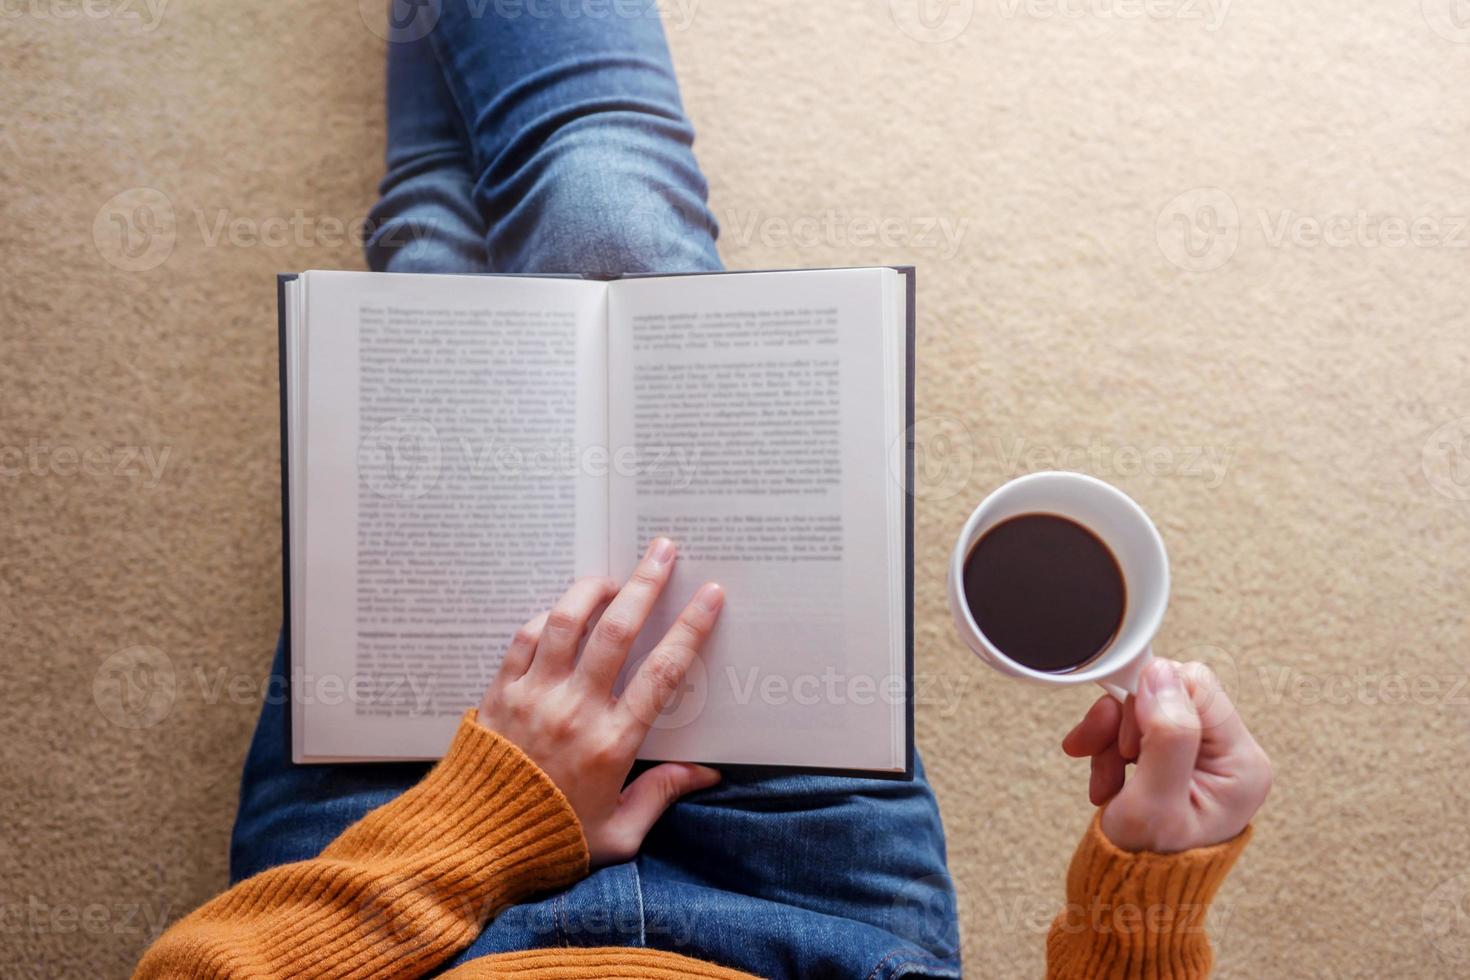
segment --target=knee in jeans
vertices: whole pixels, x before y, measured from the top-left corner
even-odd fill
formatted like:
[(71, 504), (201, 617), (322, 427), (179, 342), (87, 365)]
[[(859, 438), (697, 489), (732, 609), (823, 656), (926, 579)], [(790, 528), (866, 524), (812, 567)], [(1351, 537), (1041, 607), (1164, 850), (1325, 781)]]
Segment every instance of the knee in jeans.
[(484, 272), (486, 264), (483, 248), (484, 226), (474, 208), (467, 179), (457, 173), (442, 175), (431, 174), (390, 186), (385, 181), (385, 191), (366, 222), (364, 248), (369, 267), (378, 271), (440, 273)]
[[(528, 271), (587, 273), (609, 276), (640, 272), (690, 271), (697, 267), (717, 232), (704, 200), (702, 182), (688, 188), (672, 186), (657, 173), (647, 173), (648, 160), (600, 147), (588, 147), (559, 155), (551, 171), (544, 175), (531, 195), (516, 210), (523, 221), (512, 221), (509, 231), (515, 236), (518, 224), (537, 239), (527, 251)], [(526, 247), (522, 239), (509, 247)]]
[(411, 235), (413, 225), (395, 221), (370, 229), (364, 244), (365, 255), (369, 268), (378, 271), (429, 273), (452, 271), (445, 268), (445, 251), (431, 240)]

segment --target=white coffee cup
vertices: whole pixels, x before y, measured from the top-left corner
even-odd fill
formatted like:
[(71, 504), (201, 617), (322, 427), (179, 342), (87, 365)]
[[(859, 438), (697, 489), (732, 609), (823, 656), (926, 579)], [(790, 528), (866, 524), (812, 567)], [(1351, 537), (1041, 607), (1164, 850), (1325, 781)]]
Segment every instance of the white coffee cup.
[[(996, 489), (977, 506), (960, 533), (949, 564), (948, 588), (951, 611), (958, 631), (970, 649), (986, 663), (1005, 674), (1047, 685), (1067, 685), (1096, 682), (1120, 701), (1136, 691), (1139, 676), (1152, 658), (1151, 645), (1162, 621), (1169, 595), (1169, 565), (1162, 537), (1142, 508), (1122, 491), (1094, 477), (1075, 472), (1051, 471), (1030, 474), (1013, 480)], [(977, 626), (964, 594), (963, 570), (972, 548), (986, 532), (1007, 519), (1033, 513), (1057, 515), (1081, 524), (1101, 539), (1117, 559), (1126, 585), (1126, 602), (1121, 627), (1103, 652), (1074, 671), (1045, 672), (1017, 663), (995, 646)]]

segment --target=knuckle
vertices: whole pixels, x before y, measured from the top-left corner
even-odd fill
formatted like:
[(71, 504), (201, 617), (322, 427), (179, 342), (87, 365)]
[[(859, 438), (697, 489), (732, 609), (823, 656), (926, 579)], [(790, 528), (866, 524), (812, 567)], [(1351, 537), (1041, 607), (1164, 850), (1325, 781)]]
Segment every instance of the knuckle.
[(600, 639), (612, 645), (621, 647), (632, 642), (636, 635), (633, 624), (624, 616), (612, 613), (605, 613), (599, 621), (596, 631)]
[(677, 689), (684, 677), (685, 669), (683, 660), (676, 652), (665, 649), (654, 651), (644, 664), (643, 670), (652, 691), (662, 699)]
[(549, 735), (560, 741), (569, 741), (576, 736), (578, 729), (578, 721), (576, 715), (565, 711), (552, 711), (545, 720), (545, 729)]
[(526, 624), (517, 629), (513, 636), (511, 646), (526, 647), (534, 646), (538, 638), (537, 632), (533, 630), (530, 624)]
[(549, 632), (561, 634), (574, 634), (580, 631), (581, 620), (570, 610), (564, 607), (557, 607), (552, 610), (548, 616), (545, 629)]
[(503, 706), (511, 718), (522, 723), (529, 721), (534, 711), (534, 703), (525, 697), (519, 696), (512, 696), (509, 690), (503, 700)]
[(1183, 675), (1197, 686), (1211, 691), (1219, 686), (1218, 678), (1210, 667), (1202, 662), (1192, 661), (1185, 664), (1180, 668)]
[(666, 806), (670, 805), (680, 797), (680, 786), (672, 775), (665, 774), (660, 777), (656, 788), (658, 797)]
[(672, 774), (664, 778), (661, 788), (662, 797), (667, 805), (672, 805), (685, 795), (687, 791), (683, 782), (676, 775)]
[(668, 635), (669, 642), (681, 648), (692, 650), (699, 650), (708, 634), (711, 624), (702, 624), (691, 619), (686, 613), (680, 616), (675, 622)]
[(713, 611), (697, 603), (689, 603), (683, 610), (677, 621), (682, 623), (692, 631), (702, 634), (712, 630), (718, 618), (718, 611)]
[(629, 579), (630, 584), (645, 589), (658, 589), (662, 583), (662, 578), (660, 574), (645, 563), (640, 563), (635, 569)]
[(623, 742), (619, 739), (609, 736), (601, 739), (591, 751), (591, 756), (594, 766), (601, 768), (612, 766), (622, 762), (626, 754)]

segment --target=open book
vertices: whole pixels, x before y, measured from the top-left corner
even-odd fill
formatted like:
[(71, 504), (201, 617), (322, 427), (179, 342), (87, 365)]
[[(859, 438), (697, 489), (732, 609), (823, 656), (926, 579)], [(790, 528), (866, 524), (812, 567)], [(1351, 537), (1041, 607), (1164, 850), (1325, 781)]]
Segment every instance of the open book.
[(901, 777), (912, 774), (911, 454), (913, 269), (866, 268), (589, 279), (316, 271), (280, 277), (283, 502), (292, 756), (296, 762), (438, 758), (466, 708), (477, 703), (515, 629), (543, 610), (579, 575), (626, 577), (653, 536), (668, 535), (680, 549), (674, 575), (631, 657), (625, 679), (704, 580), (725, 586), (726, 605), (711, 641), (645, 742), (639, 758), (848, 771)]

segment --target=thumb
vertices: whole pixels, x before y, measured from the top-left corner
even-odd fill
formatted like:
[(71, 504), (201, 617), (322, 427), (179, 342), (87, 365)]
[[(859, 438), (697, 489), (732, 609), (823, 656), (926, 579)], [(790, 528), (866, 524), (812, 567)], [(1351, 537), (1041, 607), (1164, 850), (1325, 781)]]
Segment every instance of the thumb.
[(1186, 799), (1201, 746), (1202, 728), (1198, 710), (1174, 663), (1165, 659), (1151, 663), (1142, 676), (1134, 707), (1140, 742), (1137, 769), (1131, 781), (1136, 793), (1154, 801), (1170, 801)]
[(718, 771), (708, 767), (687, 763), (663, 763), (643, 773), (623, 790), (616, 818), (626, 839), (635, 839), (640, 842), (669, 806), (685, 794), (715, 785), (722, 778)]

